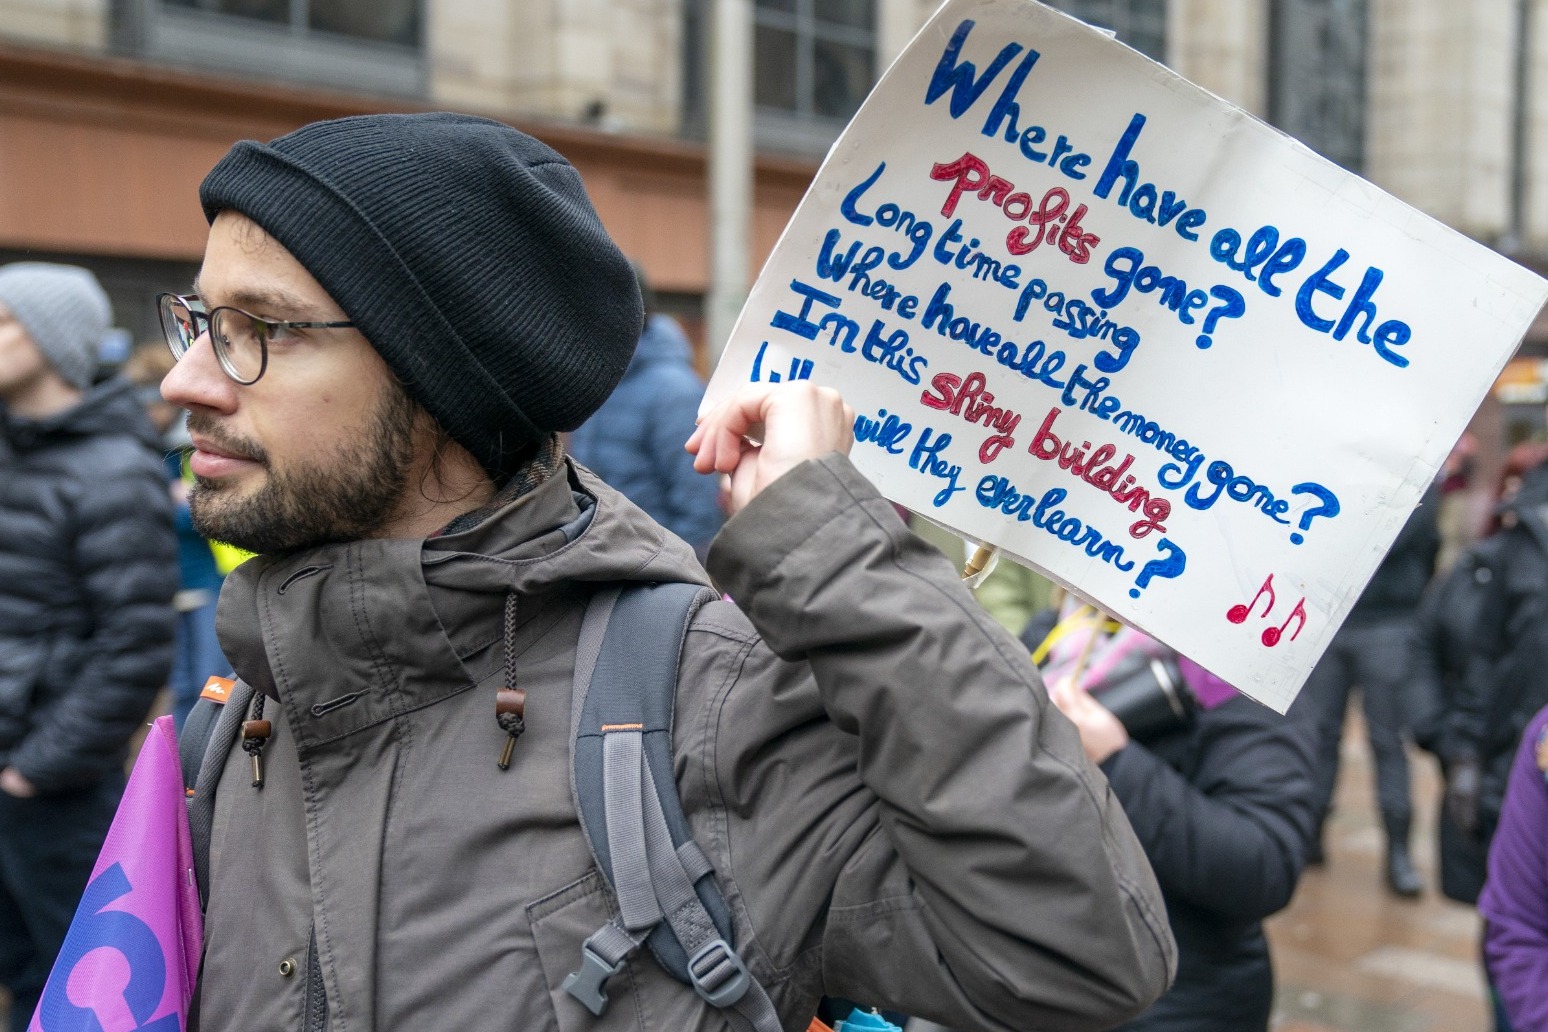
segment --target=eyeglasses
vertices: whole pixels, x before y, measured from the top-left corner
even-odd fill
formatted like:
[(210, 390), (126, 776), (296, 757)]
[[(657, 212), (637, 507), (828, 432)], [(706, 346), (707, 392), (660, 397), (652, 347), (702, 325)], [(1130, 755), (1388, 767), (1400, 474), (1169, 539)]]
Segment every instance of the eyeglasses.
[(224, 372), (237, 383), (247, 386), (257, 382), (266, 370), (269, 342), (295, 329), (350, 328), (356, 324), (349, 321), (283, 321), (265, 320), (237, 308), (223, 306), (204, 312), (202, 299), (162, 292), (157, 297), (158, 311), (163, 330), (175, 359), (181, 360), (203, 332), (208, 330), (214, 352)]

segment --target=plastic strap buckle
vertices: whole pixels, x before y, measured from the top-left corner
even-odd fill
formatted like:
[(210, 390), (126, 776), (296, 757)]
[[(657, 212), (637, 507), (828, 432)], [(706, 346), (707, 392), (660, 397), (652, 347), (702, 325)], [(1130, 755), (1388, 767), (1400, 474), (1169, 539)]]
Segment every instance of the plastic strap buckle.
[(589, 945), (583, 943), (581, 968), (567, 976), (560, 987), (575, 998), (594, 1015), (599, 1017), (603, 1015), (610, 1001), (604, 988), (607, 980), (618, 973), (624, 965), (626, 957), (610, 965), (591, 949)]
[(716, 1008), (725, 1008), (735, 1005), (749, 990), (752, 980), (743, 962), (723, 939), (716, 939), (698, 950), (688, 961), (688, 970), (695, 991), (706, 1001)]

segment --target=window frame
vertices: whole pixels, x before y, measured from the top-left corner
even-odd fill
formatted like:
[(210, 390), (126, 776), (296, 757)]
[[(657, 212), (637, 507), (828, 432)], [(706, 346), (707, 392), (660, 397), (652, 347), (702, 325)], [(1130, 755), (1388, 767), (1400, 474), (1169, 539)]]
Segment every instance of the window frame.
[(162, 0), (115, 0), (114, 49), (143, 60), (241, 78), (346, 90), (351, 92), (421, 98), (428, 94), (429, 84), (426, 40), (413, 47), (352, 37), (309, 28), (306, 24), (309, 0), (290, 0), (290, 24), (271, 23), (221, 12), (169, 5)]
[[(755, 92), (753, 102), (755, 145), (760, 149), (817, 157), (830, 148), (853, 116), (834, 117), (817, 114), (813, 108), (815, 48), (819, 39), (868, 48), (871, 58), (871, 77), (859, 99), (861, 103), (881, 74), (878, 55), (880, 5), (891, 0), (872, 0), (870, 24), (864, 28), (817, 21), (814, 0), (794, 0), (795, 12), (788, 13), (759, 8), (753, 0), (750, 25), (755, 39), (760, 25), (794, 32), (796, 39), (796, 110), (757, 104)], [(686, 137), (701, 139), (707, 134), (710, 67), (709, 44), (712, 0), (684, 0), (684, 83), (682, 131)], [(758, 59), (754, 42), (754, 62)]]
[[(1321, 155), (1358, 175), (1365, 167), (1367, 79), (1370, 61), (1371, 12), (1368, 0), (1271, 0), (1268, 48), (1268, 121)], [(1312, 34), (1336, 34), (1355, 27), (1355, 41), (1340, 50), (1325, 46), (1313, 48), (1303, 45)]]

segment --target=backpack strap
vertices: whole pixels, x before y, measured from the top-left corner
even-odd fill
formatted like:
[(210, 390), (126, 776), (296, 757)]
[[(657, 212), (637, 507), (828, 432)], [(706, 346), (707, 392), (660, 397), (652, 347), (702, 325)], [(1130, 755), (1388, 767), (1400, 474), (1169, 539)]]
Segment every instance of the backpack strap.
[[(208, 904), (210, 851), (215, 811), (215, 790), (231, 747), (236, 741), (239, 726), (254, 690), (243, 681), (212, 677), (190, 713), (179, 736), (179, 755), (186, 794), (195, 876), (202, 910)], [(197, 791), (202, 783), (204, 792)]]
[(177, 736), (180, 765), (186, 794), (191, 797), (194, 793), (203, 758), (216, 724), (235, 685), (234, 679), (212, 676), (207, 681)]
[(738, 1032), (779, 1032), (781, 1026), (770, 999), (734, 950), (731, 916), (704, 852), (695, 844), (676, 789), (672, 750), (672, 724), (681, 649), (691, 615), (714, 593), (694, 584), (651, 584), (598, 592), (587, 609), (577, 651), (572, 743), (572, 788), (584, 832), (596, 863), (613, 888), (620, 914), (584, 942), (581, 965), (561, 987), (599, 1017), (608, 1005), (605, 985), (643, 941), (664, 968), (725, 1014)]

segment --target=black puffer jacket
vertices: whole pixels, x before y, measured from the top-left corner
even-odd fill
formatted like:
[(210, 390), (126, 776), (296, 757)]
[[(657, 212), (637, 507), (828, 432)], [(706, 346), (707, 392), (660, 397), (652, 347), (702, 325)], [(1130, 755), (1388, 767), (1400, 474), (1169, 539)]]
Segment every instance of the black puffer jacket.
[[(1448, 787), (1460, 766), (1479, 761), (1488, 728), (1483, 726), (1490, 700), (1475, 693), (1488, 691), (1489, 678), (1481, 669), (1474, 677), (1479, 645), (1477, 626), (1486, 601), (1494, 592), (1494, 580), (1506, 536), (1498, 535), (1477, 542), (1463, 553), (1449, 571), (1431, 583), (1418, 613), (1412, 641), (1413, 729), (1417, 744), (1439, 757)], [(1441, 891), (1451, 899), (1474, 905), (1485, 880), (1486, 843), (1480, 829), (1470, 829), (1454, 821), (1451, 807), (1442, 805), (1437, 816)], [(1497, 815), (1501, 798), (1480, 807)]]
[(1413, 636), (1414, 733), (1417, 744), (1436, 755), (1448, 768), (1460, 759), (1477, 757), (1479, 731), (1476, 721), (1482, 718), (1480, 701), (1467, 696), (1482, 686), (1468, 674), (1479, 652), (1478, 624), (1487, 600), (1494, 591), (1494, 577), (1507, 536), (1497, 535), (1476, 542), (1465, 551), (1448, 571), (1434, 579), (1418, 610)]
[(1174, 985), (1150, 1010), (1120, 1028), (1126, 1032), (1261, 1032), (1267, 1028), (1273, 997), (1273, 976), (1261, 920), (1287, 905), (1294, 891), (1313, 829), (1313, 749), (1305, 728), (1244, 697), (1236, 697), (1198, 715), (1191, 726), (1143, 744), (1131, 743), (1101, 764), (1155, 871), (1178, 946), (1178, 972)]
[(42, 421), (23, 420), (0, 410), (0, 767), (13, 766), (46, 794), (92, 783), (124, 761), (126, 743), (146, 715), (171, 666), (174, 619), (171, 600), (179, 581), (171, 504), (155, 433), (126, 381), (111, 380), (93, 389), (79, 405)]
[(1454, 750), (1477, 755), (1483, 768), (1478, 814), (1484, 839), (1491, 837), (1497, 821), (1516, 748), (1531, 717), (1548, 702), (1548, 464), (1531, 470), (1504, 515), (1505, 528), (1498, 532), (1489, 555), (1489, 579), (1482, 596), (1475, 629), (1476, 654), (1468, 669), (1468, 689), (1459, 695), (1451, 727), (1455, 733)]

